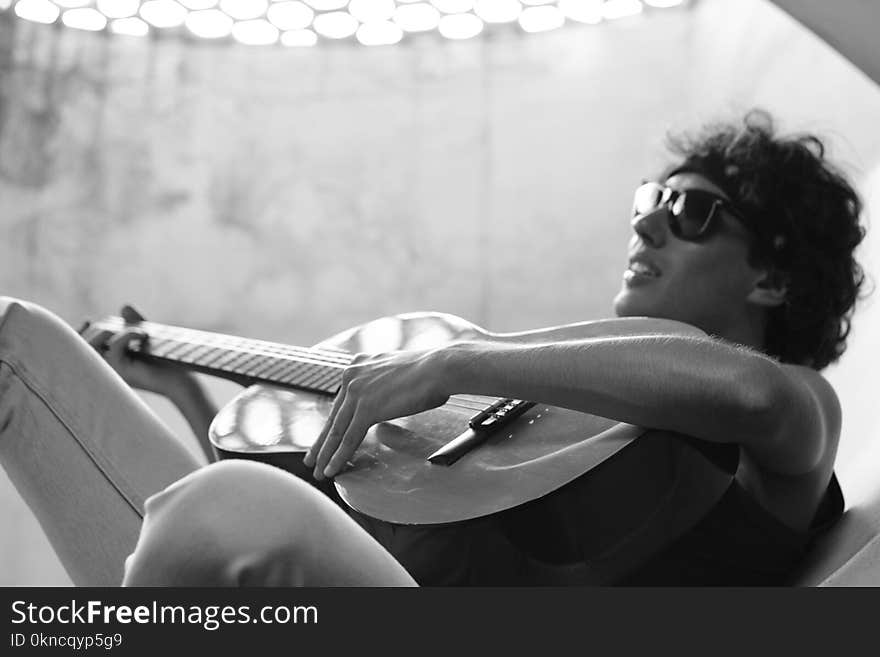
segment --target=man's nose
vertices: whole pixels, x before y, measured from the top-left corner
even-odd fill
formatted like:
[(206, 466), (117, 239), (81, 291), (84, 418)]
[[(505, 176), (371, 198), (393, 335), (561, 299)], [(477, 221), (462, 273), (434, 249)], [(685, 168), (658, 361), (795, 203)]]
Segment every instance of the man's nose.
[(649, 246), (655, 248), (659, 248), (664, 245), (667, 237), (668, 224), (667, 219), (667, 209), (664, 207), (660, 207), (652, 211), (644, 214), (636, 215), (631, 221), (631, 225), (636, 234)]

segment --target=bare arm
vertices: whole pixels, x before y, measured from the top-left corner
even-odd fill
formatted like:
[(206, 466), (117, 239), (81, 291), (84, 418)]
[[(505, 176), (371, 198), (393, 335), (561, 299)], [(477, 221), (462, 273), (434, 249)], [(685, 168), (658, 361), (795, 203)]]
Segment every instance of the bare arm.
[(683, 323), (646, 317), (625, 317), (621, 318), (606, 318), (518, 332), (497, 332), (481, 331), (476, 340), (507, 344), (534, 344), (568, 342), (574, 342), (590, 338), (617, 336), (647, 335), (661, 333), (687, 333), (695, 335), (705, 335), (701, 330)]
[(713, 442), (742, 443), (766, 467), (779, 473), (796, 474), (812, 469), (824, 455), (831, 434), (839, 430), (839, 406), (831, 388), (815, 371), (780, 364), (759, 352), (710, 338), (681, 335), (625, 335), (529, 345), (492, 342), (461, 343), (445, 350), (450, 389), (463, 393), (499, 395), (545, 402), (646, 427), (675, 431)]
[(213, 448), (209, 439), (209, 426), (219, 410), (209, 397), (201, 384), (194, 375), (187, 373), (182, 377), (171, 382), (163, 394), (174, 404), (190, 426), (194, 434), (209, 462), (215, 460)]
[(816, 372), (780, 364), (758, 352), (703, 336), (669, 333), (665, 334), (609, 336), (570, 340), (562, 342), (515, 343), (486, 340), (462, 342), (436, 350), (359, 358), (345, 373), (342, 389), (324, 429), (305, 460), (331, 477), (350, 458), (372, 424), (439, 406), (454, 393), (486, 394), (538, 401), (615, 419), (641, 426), (676, 431), (708, 441), (738, 443), (744, 446), (764, 468), (782, 474), (802, 474), (816, 467), (831, 452), (839, 429), (839, 406), (831, 388)]

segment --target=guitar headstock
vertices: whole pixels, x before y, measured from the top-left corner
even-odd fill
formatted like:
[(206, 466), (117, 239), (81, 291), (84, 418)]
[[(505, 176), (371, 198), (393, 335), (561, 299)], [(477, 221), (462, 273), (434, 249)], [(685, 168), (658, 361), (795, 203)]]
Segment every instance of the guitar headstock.
[(129, 304), (122, 305), (119, 316), (110, 316), (97, 320), (86, 320), (77, 331), (86, 341), (90, 342), (102, 332), (117, 332), (127, 327), (134, 327), (147, 320), (142, 314)]

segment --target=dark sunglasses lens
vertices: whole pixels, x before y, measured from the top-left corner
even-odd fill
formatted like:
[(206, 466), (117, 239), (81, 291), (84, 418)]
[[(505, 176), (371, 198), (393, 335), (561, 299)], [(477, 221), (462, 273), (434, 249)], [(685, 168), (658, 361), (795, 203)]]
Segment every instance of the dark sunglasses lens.
[(679, 237), (685, 239), (694, 239), (700, 237), (706, 230), (713, 211), (715, 198), (710, 195), (700, 193), (699, 190), (692, 190), (678, 196), (670, 209), (672, 217), (672, 224), (673, 232)]

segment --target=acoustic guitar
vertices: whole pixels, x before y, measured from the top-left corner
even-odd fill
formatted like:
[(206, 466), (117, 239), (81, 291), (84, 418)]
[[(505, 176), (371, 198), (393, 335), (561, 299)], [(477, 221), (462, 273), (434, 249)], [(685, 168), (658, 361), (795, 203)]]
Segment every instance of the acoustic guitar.
[[(606, 418), (544, 404), (469, 395), (453, 395), (443, 407), (373, 426), (345, 470), (332, 481), (341, 499), (355, 511), (380, 521), (404, 525), (444, 525), (504, 512), (535, 501), (574, 481), (587, 482), (588, 497), (596, 499), (596, 505), (579, 512), (585, 526), (609, 527), (608, 517), (620, 518), (615, 535), (604, 540), (597, 554), (624, 543), (633, 545), (630, 562), (673, 539), (698, 521), (726, 490), (735, 471), (736, 447), (705, 444), (674, 433), (648, 430)], [(481, 335), (481, 328), (451, 314), (413, 313), (379, 319), (343, 332), (312, 347), (300, 347), (142, 321), (135, 325), (149, 336), (142, 347), (133, 344), (134, 355), (233, 380), (248, 387), (219, 411), (210, 428), (210, 440), (219, 458), (245, 458), (266, 462), (307, 477), (301, 460), (325, 423), (344, 370), (354, 353), (433, 348), (454, 340)], [(476, 445), (447, 463), (429, 458), (456, 439), (473, 432), (474, 419), (492, 418)], [(658, 320), (644, 323), (645, 333), (704, 335), (698, 329)], [(128, 325), (119, 316), (92, 323), (88, 331), (120, 330)]]

